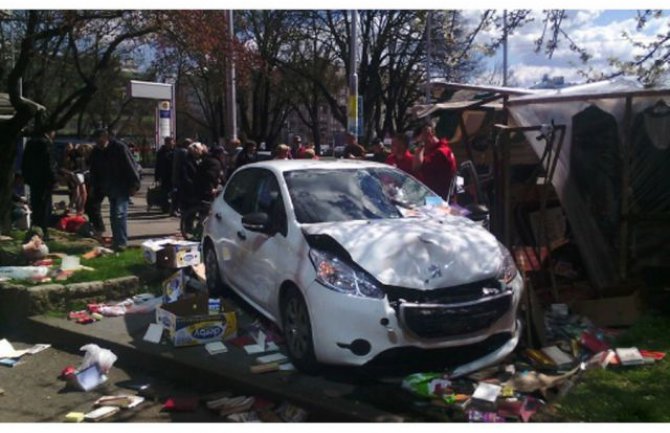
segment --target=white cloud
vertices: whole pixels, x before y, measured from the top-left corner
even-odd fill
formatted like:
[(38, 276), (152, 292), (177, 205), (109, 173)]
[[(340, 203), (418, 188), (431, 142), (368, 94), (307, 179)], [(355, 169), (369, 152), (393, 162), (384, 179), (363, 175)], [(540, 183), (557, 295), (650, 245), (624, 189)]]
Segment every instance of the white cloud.
[[(586, 69), (590, 67), (600, 71), (609, 71), (608, 60), (613, 57), (631, 61), (636, 54), (640, 54), (642, 50), (635, 47), (621, 35), (625, 30), (637, 41), (648, 42), (654, 39), (656, 34), (667, 32), (670, 19), (667, 12), (660, 18), (651, 19), (640, 33), (636, 29), (636, 23), (633, 10), (627, 18), (619, 14), (602, 15), (607, 11), (597, 10), (586, 10), (584, 11), (569, 11), (569, 18), (565, 20), (563, 29), (578, 46), (587, 50), (593, 57), (586, 66), (582, 66), (578, 54), (570, 50), (570, 42), (564, 38), (560, 39), (559, 46), (554, 52), (552, 58), (548, 59), (543, 49), (538, 53), (534, 52), (535, 42), (541, 35), (544, 27), (542, 11), (533, 11), (534, 22), (527, 24), (509, 37), (509, 68), (514, 71), (516, 80), (523, 86), (530, 85), (539, 80), (545, 74), (552, 76), (564, 76), (567, 81), (582, 80), (577, 73), (577, 68)], [(495, 34), (493, 29), (478, 38), (480, 43), (490, 40)], [(501, 52), (490, 61), (491, 65), (501, 62)], [(548, 28), (544, 40), (549, 37), (550, 32)], [(475, 11), (470, 11), (470, 16), (475, 15)], [(610, 21), (602, 24), (609, 17)]]

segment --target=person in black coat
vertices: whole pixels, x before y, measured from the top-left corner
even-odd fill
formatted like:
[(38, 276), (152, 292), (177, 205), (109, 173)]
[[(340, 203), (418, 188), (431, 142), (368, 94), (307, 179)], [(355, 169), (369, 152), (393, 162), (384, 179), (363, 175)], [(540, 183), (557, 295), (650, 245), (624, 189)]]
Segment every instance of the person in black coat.
[(200, 166), (201, 159), (206, 150), (205, 146), (198, 142), (193, 142), (188, 147), (188, 151), (183, 160), (178, 190), (180, 195), (181, 211), (184, 212), (188, 209), (199, 204), (201, 196), (199, 192), (197, 183), (198, 173)]
[(221, 157), (222, 148), (212, 148), (210, 152), (203, 155), (201, 162), (196, 175), (195, 184), (201, 200), (206, 201), (212, 201), (218, 188), (221, 184), (224, 177), (224, 166)]
[(256, 142), (249, 140), (244, 145), (244, 147), (237, 157), (235, 167), (236, 169), (244, 165), (258, 161), (257, 146)]
[(101, 213), (101, 204), (104, 197), (108, 198), (110, 205), (110, 218), (113, 240), (113, 248), (119, 250), (125, 249), (128, 240), (127, 225), (127, 215), (130, 198), (140, 188), (140, 175), (138, 167), (126, 145), (122, 142), (111, 138), (107, 130), (102, 129), (95, 132), (96, 145), (93, 150), (90, 157), (90, 190), (87, 204), (89, 219), (96, 231), (102, 233), (105, 229)]
[(31, 225), (42, 228), (44, 240), (48, 240), (48, 229), (52, 206), (52, 190), (57, 178), (58, 168), (54, 157), (53, 142), (55, 131), (51, 130), (40, 136), (36, 136), (27, 142), (22, 159), (22, 175), (26, 184), (30, 186), (30, 201), (32, 212)]

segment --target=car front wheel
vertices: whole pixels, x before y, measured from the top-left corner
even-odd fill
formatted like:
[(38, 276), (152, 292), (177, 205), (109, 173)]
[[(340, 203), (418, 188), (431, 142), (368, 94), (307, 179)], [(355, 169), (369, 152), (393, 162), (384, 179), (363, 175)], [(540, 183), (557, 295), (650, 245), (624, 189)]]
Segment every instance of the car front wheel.
[(293, 364), (303, 372), (312, 374), (317, 372), (319, 367), (315, 357), (310, 319), (307, 307), (303, 298), (299, 291), (292, 287), (283, 298), (282, 303), (282, 315), (284, 334), (290, 358)]
[(210, 296), (225, 296), (226, 292), (224, 288), (224, 284), (221, 277), (218, 260), (215, 251), (211, 244), (207, 244), (204, 249), (206, 282), (208, 291)]

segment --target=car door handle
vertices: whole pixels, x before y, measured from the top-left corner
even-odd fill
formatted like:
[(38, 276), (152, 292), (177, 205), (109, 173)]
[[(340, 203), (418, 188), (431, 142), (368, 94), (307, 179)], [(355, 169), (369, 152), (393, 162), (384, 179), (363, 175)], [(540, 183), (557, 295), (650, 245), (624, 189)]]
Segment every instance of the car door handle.
[(246, 240), (246, 234), (244, 232), (240, 231), (238, 231), (237, 234), (238, 238), (240, 238), (242, 240)]
[(215, 218), (219, 221), (223, 220), (222, 219), (222, 217), (221, 213), (215, 213)]

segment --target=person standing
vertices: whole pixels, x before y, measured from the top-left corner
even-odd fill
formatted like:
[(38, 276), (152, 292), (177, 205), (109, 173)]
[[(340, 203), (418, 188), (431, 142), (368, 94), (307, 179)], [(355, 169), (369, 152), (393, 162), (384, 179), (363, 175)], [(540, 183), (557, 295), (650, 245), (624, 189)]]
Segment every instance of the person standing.
[(346, 133), (346, 140), (347, 144), (344, 150), (343, 158), (348, 159), (365, 159), (365, 149), (358, 143), (355, 135), (351, 133)]
[(182, 206), (183, 198), (184, 198), (181, 190), (179, 189), (182, 181), (181, 177), (185, 167), (188, 146), (194, 141), (189, 138), (185, 138), (175, 149), (173, 154), (172, 169), (172, 182), (173, 192), (172, 190), (173, 204), (172, 215), (176, 216), (177, 212), (184, 210)]
[(22, 161), (22, 174), (25, 182), (30, 188), (30, 203), (32, 211), (31, 227), (40, 227), (43, 233), (43, 240), (49, 240), (48, 229), (52, 208), (52, 192), (58, 173), (57, 164), (54, 157), (53, 142), (55, 135), (55, 130), (50, 130), (43, 134), (32, 138), (26, 145)]
[(393, 136), (391, 144), (391, 153), (387, 158), (385, 162), (402, 170), (411, 175), (414, 175), (413, 164), (413, 157), (408, 148), (409, 146), (407, 136), (402, 133), (398, 133)]
[(372, 160), (376, 162), (384, 163), (388, 158), (390, 153), (385, 147), (383, 142), (381, 138), (376, 138), (372, 141), (371, 150), (373, 154)]
[(236, 169), (244, 165), (258, 161), (257, 148), (256, 141), (248, 140), (244, 145), (244, 149), (240, 152), (236, 159), (235, 167)]
[(222, 155), (224, 151), (223, 147), (217, 147), (210, 148), (209, 152), (203, 151), (201, 159), (195, 178), (196, 189), (202, 201), (207, 201), (211, 202), (214, 198), (225, 177), (225, 170)]
[[(174, 138), (170, 137), (165, 137), (163, 146), (158, 151), (156, 155), (156, 162), (154, 179), (159, 185), (164, 197), (167, 197), (170, 202), (171, 207), (174, 206), (174, 200), (171, 196), (173, 190), (172, 177), (175, 142)], [(174, 209), (171, 209), (172, 214)]]
[(276, 147), (275, 152), (275, 154), (273, 159), (284, 160), (290, 159), (290, 148), (288, 145), (284, 144), (280, 144)]
[(118, 251), (126, 248), (128, 240), (127, 223), (127, 216), (130, 197), (136, 193), (140, 186), (140, 176), (131, 154), (126, 145), (120, 141), (111, 138), (107, 130), (101, 129), (94, 133), (96, 144), (90, 156), (90, 173), (91, 187), (89, 203), (89, 218), (95, 230), (102, 234), (105, 228), (101, 213), (101, 204), (104, 197), (108, 198), (110, 205), (110, 218), (113, 241), (112, 248)]
[(445, 200), (449, 201), (449, 195), (451, 191), (451, 187), (456, 175), (456, 160), (446, 138), (438, 139), (435, 134), (433, 126), (428, 123), (415, 129), (413, 137), (418, 143), (419, 147), (415, 151), (413, 163), (413, 169), (419, 179), (427, 186)]

